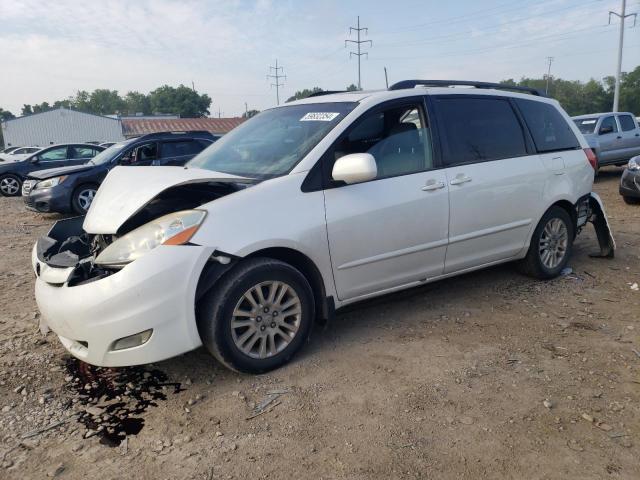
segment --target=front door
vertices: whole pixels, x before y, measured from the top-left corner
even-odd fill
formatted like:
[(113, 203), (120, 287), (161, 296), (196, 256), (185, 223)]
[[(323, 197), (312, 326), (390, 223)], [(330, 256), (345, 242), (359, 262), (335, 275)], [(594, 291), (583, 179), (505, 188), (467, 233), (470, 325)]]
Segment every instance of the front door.
[(449, 241), (445, 263), (445, 273), (450, 273), (513, 257), (523, 248), (539, 208), (546, 175), (539, 157), (527, 143), (525, 131), (509, 99), (502, 97), (459, 95), (433, 96), (433, 101), (442, 148), (442, 158), (449, 187), (450, 220), (449, 225)]
[(623, 147), (622, 136), (620, 133), (615, 116), (611, 115), (603, 118), (598, 129), (598, 139), (599, 149), (598, 160), (600, 165), (615, 162), (623, 157)]
[(427, 124), (421, 99), (417, 98), (409, 102), (394, 102), (375, 109), (366, 114), (340, 138), (324, 157), (325, 172), (330, 172), (335, 159), (350, 153), (371, 153), (376, 160), (379, 175), (372, 181), (349, 185), (330, 184), (325, 191), (326, 219), (331, 260), (338, 296), (342, 301), (421, 281), (442, 274), (448, 234), (448, 189), (444, 171), (434, 169), (430, 130)]

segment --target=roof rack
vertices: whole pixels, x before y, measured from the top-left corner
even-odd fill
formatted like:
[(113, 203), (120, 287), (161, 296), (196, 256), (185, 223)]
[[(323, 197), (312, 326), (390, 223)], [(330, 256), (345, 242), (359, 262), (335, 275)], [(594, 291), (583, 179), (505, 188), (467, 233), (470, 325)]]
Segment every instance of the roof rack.
[(417, 86), (436, 87), (470, 86), (480, 89), (490, 89), (505, 90), (528, 93), (539, 96), (546, 96), (543, 92), (535, 88), (487, 82), (452, 80), (404, 80), (394, 84), (389, 87), (389, 90), (411, 89)]
[(344, 90), (340, 91), (332, 90), (334, 91), (323, 91), (315, 92), (304, 98), (307, 98), (321, 96), (340, 93), (345, 93), (348, 91)]

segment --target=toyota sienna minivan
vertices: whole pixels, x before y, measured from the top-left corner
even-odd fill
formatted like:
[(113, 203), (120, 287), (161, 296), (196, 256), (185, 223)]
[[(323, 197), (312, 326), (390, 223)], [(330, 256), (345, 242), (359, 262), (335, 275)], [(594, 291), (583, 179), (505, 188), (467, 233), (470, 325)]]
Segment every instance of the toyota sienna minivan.
[(612, 257), (615, 247), (601, 201), (592, 191), (595, 158), (579, 131), (557, 102), (531, 89), (475, 82), (414, 80), (401, 82), (384, 91), (339, 93), (314, 96), (261, 112), (209, 147), (183, 167), (117, 167), (109, 172), (85, 216), (58, 221), (32, 249), (33, 268), (37, 276), (35, 294), (42, 318), (73, 356), (97, 366), (122, 366), (155, 362), (204, 346), (219, 362), (238, 371), (260, 373), (284, 365), (307, 340), (314, 320), (331, 318), (336, 309), (355, 302), (505, 262), (516, 262), (524, 273), (543, 280), (557, 277), (567, 264), (576, 235), (590, 222), (595, 225), (601, 256)]

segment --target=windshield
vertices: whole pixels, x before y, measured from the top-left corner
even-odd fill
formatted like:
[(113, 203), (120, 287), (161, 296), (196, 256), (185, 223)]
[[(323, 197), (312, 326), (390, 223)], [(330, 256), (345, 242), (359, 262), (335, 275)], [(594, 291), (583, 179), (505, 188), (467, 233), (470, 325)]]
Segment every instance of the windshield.
[(357, 105), (352, 102), (337, 102), (286, 106), (272, 109), (262, 112), (244, 123), (203, 151), (187, 164), (189, 167), (206, 169), (245, 177), (261, 179), (271, 178), (287, 174), (314, 147)]
[(584, 134), (589, 134), (594, 133), (597, 121), (597, 118), (586, 118), (582, 119), (578, 119), (574, 120), (574, 122), (580, 131)]
[(121, 142), (115, 144), (104, 150), (99, 153), (87, 163), (94, 165), (98, 165), (108, 163), (120, 153), (124, 147), (128, 145), (131, 142)]

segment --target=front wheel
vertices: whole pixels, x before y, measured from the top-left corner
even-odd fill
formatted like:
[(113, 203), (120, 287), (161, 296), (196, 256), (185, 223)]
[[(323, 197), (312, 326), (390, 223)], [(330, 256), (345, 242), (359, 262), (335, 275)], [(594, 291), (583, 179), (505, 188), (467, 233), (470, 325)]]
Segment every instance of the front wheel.
[(214, 357), (229, 368), (246, 373), (262, 373), (276, 368), (288, 362), (308, 338), (314, 318), (314, 308), (313, 293), (307, 280), (299, 271), (287, 263), (267, 258), (256, 258), (243, 261), (221, 279), (204, 298), (198, 309), (198, 327), (203, 344)]
[(11, 174), (7, 174), (0, 177), (0, 194), (7, 197), (13, 196), (17, 196), (21, 194), (22, 183), (19, 177)]
[(72, 207), (74, 211), (80, 215), (86, 214), (94, 198), (98, 188), (96, 185), (88, 184), (86, 185), (82, 185), (75, 190), (72, 197)]
[(623, 199), (625, 203), (631, 205), (635, 205), (640, 204), (640, 198), (625, 196), (623, 196)]
[(520, 268), (523, 273), (538, 279), (549, 279), (557, 277), (567, 264), (571, 253), (574, 236), (574, 227), (570, 215), (561, 207), (553, 206), (542, 217), (533, 234), (527, 255), (520, 263)]

